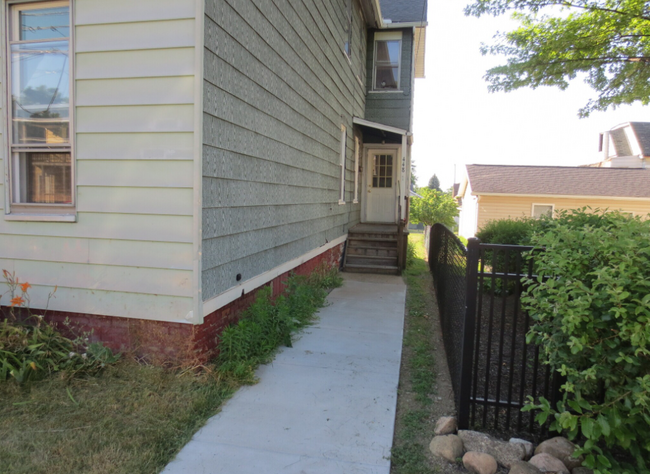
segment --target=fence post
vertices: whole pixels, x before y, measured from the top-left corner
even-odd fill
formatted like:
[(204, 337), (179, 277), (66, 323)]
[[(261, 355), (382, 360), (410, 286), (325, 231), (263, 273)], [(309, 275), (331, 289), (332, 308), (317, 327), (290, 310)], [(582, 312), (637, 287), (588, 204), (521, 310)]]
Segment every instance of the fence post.
[(475, 238), (468, 239), (466, 269), (466, 288), (465, 315), (463, 329), (462, 351), (460, 387), (458, 397), (459, 401), (458, 414), (458, 429), (469, 429), (470, 401), (473, 365), (473, 357), (475, 336), (477, 288), (478, 280), (479, 250), (480, 239)]

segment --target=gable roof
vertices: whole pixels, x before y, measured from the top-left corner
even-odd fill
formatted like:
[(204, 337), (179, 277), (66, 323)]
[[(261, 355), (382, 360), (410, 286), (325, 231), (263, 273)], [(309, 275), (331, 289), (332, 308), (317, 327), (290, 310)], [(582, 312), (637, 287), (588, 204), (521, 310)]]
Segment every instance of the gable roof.
[(382, 16), (384, 20), (391, 20), (392, 23), (396, 23), (427, 22), (427, 7), (426, 9), (427, 0), (380, 0), (381, 10)]
[[(609, 132), (616, 151), (616, 156), (632, 156), (636, 155), (636, 150), (640, 150), (643, 157), (650, 156), (650, 122), (627, 122), (614, 128)], [(631, 129), (632, 134), (627, 134), (627, 129)], [(635, 143), (630, 143), (631, 136)]]
[(568, 196), (617, 197), (650, 198), (650, 170), (641, 169), (544, 166), (473, 165), (467, 165), (467, 175), (471, 186), (472, 194), (557, 195)]

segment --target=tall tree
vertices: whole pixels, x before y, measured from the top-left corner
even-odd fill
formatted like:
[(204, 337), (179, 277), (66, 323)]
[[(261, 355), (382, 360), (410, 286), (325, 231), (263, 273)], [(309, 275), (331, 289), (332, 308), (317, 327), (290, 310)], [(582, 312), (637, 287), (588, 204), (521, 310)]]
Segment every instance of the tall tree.
[(440, 187), (440, 182), (436, 175), (434, 174), (430, 179), (428, 184), (428, 188), (433, 190), (442, 191)]
[(459, 214), (457, 202), (452, 198), (450, 193), (444, 193), (440, 191), (427, 188), (422, 188), (417, 191), (423, 198), (412, 197), (410, 208), (410, 221), (415, 224), (422, 223), (426, 225), (432, 225), (436, 223), (441, 223), (451, 228), (455, 225), (454, 217)]
[(466, 14), (474, 16), (511, 14), (520, 23), (520, 27), (511, 32), (496, 34), (496, 44), (481, 46), (482, 54), (505, 55), (507, 63), (488, 70), (485, 77), (491, 91), (510, 91), (525, 87), (556, 86), (563, 90), (567, 88), (570, 81), (580, 75), (598, 94), (578, 112), (583, 118), (595, 111), (637, 102), (647, 106), (650, 102), (650, 3), (645, 0), (476, 0), (464, 10)]

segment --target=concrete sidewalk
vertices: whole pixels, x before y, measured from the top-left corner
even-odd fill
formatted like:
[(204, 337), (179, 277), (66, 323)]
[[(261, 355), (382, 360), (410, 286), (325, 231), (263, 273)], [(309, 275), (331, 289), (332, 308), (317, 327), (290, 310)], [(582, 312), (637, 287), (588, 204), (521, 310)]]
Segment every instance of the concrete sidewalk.
[(164, 470), (164, 474), (232, 474), (299, 473), (318, 474), (389, 473), (400, 364), (406, 287), (400, 277), (379, 275), (345, 274), (345, 284), (327, 297), (330, 304), (319, 312), (320, 319), (315, 326), (306, 329), (292, 348), (285, 348), (272, 363), (258, 369), (259, 383), (239, 390), (218, 415), (212, 417)]

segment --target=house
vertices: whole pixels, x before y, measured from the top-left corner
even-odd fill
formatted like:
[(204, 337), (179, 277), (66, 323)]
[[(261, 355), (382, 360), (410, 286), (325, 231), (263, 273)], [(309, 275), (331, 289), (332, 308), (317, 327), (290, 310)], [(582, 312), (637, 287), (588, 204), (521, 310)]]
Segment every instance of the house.
[(603, 155), (603, 161), (589, 166), (599, 167), (650, 168), (650, 122), (628, 122), (619, 125), (606, 132), (600, 134), (599, 146), (599, 150)]
[(638, 169), (542, 166), (467, 165), (465, 177), (460, 185), (457, 197), (461, 206), (459, 235), (467, 238), (472, 237), (490, 220), (509, 218), (531, 217), (535, 218), (564, 209), (574, 209), (588, 206), (592, 208), (618, 210), (634, 215), (644, 216), (650, 213), (650, 170)]
[[(339, 265), (349, 232), (361, 223), (367, 235), (372, 235), (372, 223), (384, 224), (382, 238), (392, 242), (407, 216), (412, 135), (414, 78), (424, 75), (425, 0), (305, 0), (301, 2), (237, 0), (2, 0), (2, 117), (3, 215), (0, 219), (0, 264), (30, 285), (31, 308), (49, 309), (48, 317), (58, 322), (65, 318), (113, 347), (175, 353), (187, 347), (209, 354), (219, 331), (250, 303), (256, 289), (269, 284), (277, 295), (290, 272), (307, 273), (321, 264)], [(363, 260), (365, 248), (359, 244), (357, 258)]]

